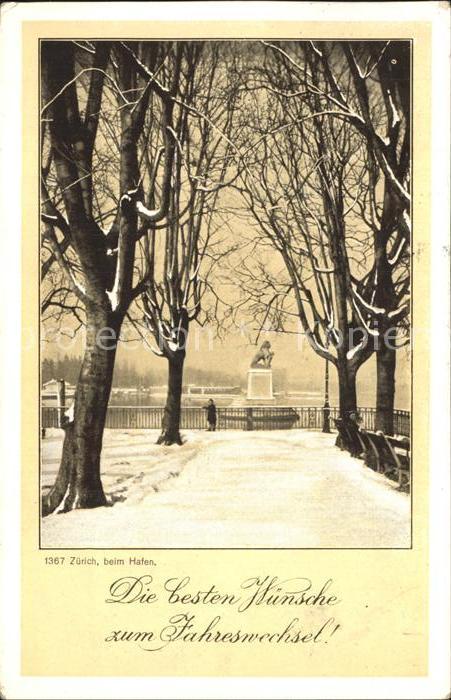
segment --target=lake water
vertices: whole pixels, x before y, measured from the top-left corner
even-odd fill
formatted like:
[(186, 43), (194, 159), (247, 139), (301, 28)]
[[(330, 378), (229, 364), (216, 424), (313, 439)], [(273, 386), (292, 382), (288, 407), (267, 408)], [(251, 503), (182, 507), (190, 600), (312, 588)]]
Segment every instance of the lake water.
[[(166, 399), (166, 393), (150, 394), (146, 392), (138, 393), (118, 393), (114, 392), (110, 398), (109, 405), (114, 406), (164, 406)], [(213, 398), (217, 406), (225, 406), (245, 404), (245, 394), (237, 395), (224, 395), (218, 396), (205, 394), (191, 396), (183, 395), (182, 400), (182, 406), (201, 406), (205, 405), (210, 397)], [(303, 392), (295, 395), (285, 395), (277, 396), (271, 405), (300, 406), (321, 406), (324, 401), (324, 397), (318, 392)], [(42, 405), (50, 407), (58, 405), (56, 398), (42, 397)], [(68, 396), (65, 401), (68, 406), (72, 403), (72, 397)]]
[[(109, 404), (113, 406), (164, 406), (166, 398), (166, 393), (152, 393), (144, 392), (140, 393), (114, 392), (111, 397)], [(306, 406), (316, 407), (324, 405), (324, 394), (319, 391), (302, 391), (294, 393), (278, 395), (270, 405), (299, 407)], [(246, 405), (246, 397), (244, 393), (240, 395), (226, 395), (219, 396), (211, 395), (214, 400), (217, 406)], [(211, 396), (205, 393), (204, 395), (184, 395), (182, 399), (182, 406), (204, 406)], [(368, 407), (375, 406), (375, 395), (374, 390), (361, 389), (358, 394), (359, 407)], [(407, 396), (398, 395), (395, 403), (396, 409), (410, 410), (410, 403)], [(57, 402), (55, 398), (42, 397), (42, 406), (56, 406)], [(338, 405), (338, 397), (335, 392), (331, 392), (329, 405), (334, 406)], [(66, 405), (70, 406), (73, 399), (69, 394), (66, 400)]]

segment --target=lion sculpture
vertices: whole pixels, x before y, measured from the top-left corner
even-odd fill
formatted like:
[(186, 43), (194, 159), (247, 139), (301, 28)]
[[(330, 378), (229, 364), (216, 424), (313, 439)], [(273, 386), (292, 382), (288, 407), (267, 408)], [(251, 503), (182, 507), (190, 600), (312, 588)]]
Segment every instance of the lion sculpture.
[(251, 368), (263, 368), (270, 369), (274, 353), (271, 349), (271, 346), (269, 341), (264, 341), (259, 350), (255, 355), (251, 363)]

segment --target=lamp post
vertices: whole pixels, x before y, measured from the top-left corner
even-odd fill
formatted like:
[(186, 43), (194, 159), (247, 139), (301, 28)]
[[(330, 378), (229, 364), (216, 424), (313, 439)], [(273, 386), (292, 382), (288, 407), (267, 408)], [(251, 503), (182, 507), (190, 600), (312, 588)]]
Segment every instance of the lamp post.
[(329, 392), (329, 361), (330, 360), (326, 359), (325, 372), (325, 394), (323, 410), (323, 424), (322, 433), (330, 433), (330, 415)]

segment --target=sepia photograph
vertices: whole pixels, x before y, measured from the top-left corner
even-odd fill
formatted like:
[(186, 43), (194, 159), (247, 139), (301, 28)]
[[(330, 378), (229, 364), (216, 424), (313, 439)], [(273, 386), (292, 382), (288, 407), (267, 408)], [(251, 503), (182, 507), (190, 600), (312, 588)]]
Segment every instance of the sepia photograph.
[(93, 38), (39, 39), (39, 129), (40, 265), (40, 547), (44, 549), (408, 549), (412, 546), (411, 379), (413, 328), (411, 322), (412, 225), (411, 220), (412, 41), (405, 39), (163, 39)]

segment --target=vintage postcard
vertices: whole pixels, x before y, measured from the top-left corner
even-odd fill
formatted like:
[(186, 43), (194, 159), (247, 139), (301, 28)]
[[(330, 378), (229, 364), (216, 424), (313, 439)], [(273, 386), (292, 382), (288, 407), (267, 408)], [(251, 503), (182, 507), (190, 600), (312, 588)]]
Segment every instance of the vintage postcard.
[[(434, 495), (449, 440), (446, 425), (449, 368), (431, 290), (441, 284), (441, 313), (450, 304), (443, 263), (446, 221), (446, 165), (436, 190), (431, 179), (439, 129), (447, 146), (446, 106), (435, 128), (437, 55), (446, 60), (448, 12), (441, 3), (387, 3), (377, 12), (347, 3), (316, 3), (237, 3), (237, 10), (212, 3), (136, 3), (129, 14), (124, 3), (56, 3), (54, 14), (39, 2), (35, 12), (6, 23), (5, 39), (19, 36), (21, 173), (21, 331), (20, 460), (9, 504), (21, 518), (15, 564), (19, 617), (7, 617), (17, 636), (15, 676), (5, 670), (8, 652), (2, 639), (0, 666), (5, 698), (44, 697), (60, 688), (67, 697), (149, 697), (195, 697), (193, 678), (273, 678), (273, 686), (210, 689), (212, 696), (281, 697), (446, 697), (447, 633), (440, 626), (449, 614), (449, 595), (440, 563), (450, 559), (434, 526), (434, 509), (446, 517), (447, 474)], [(443, 594), (441, 619), (430, 604)]]

